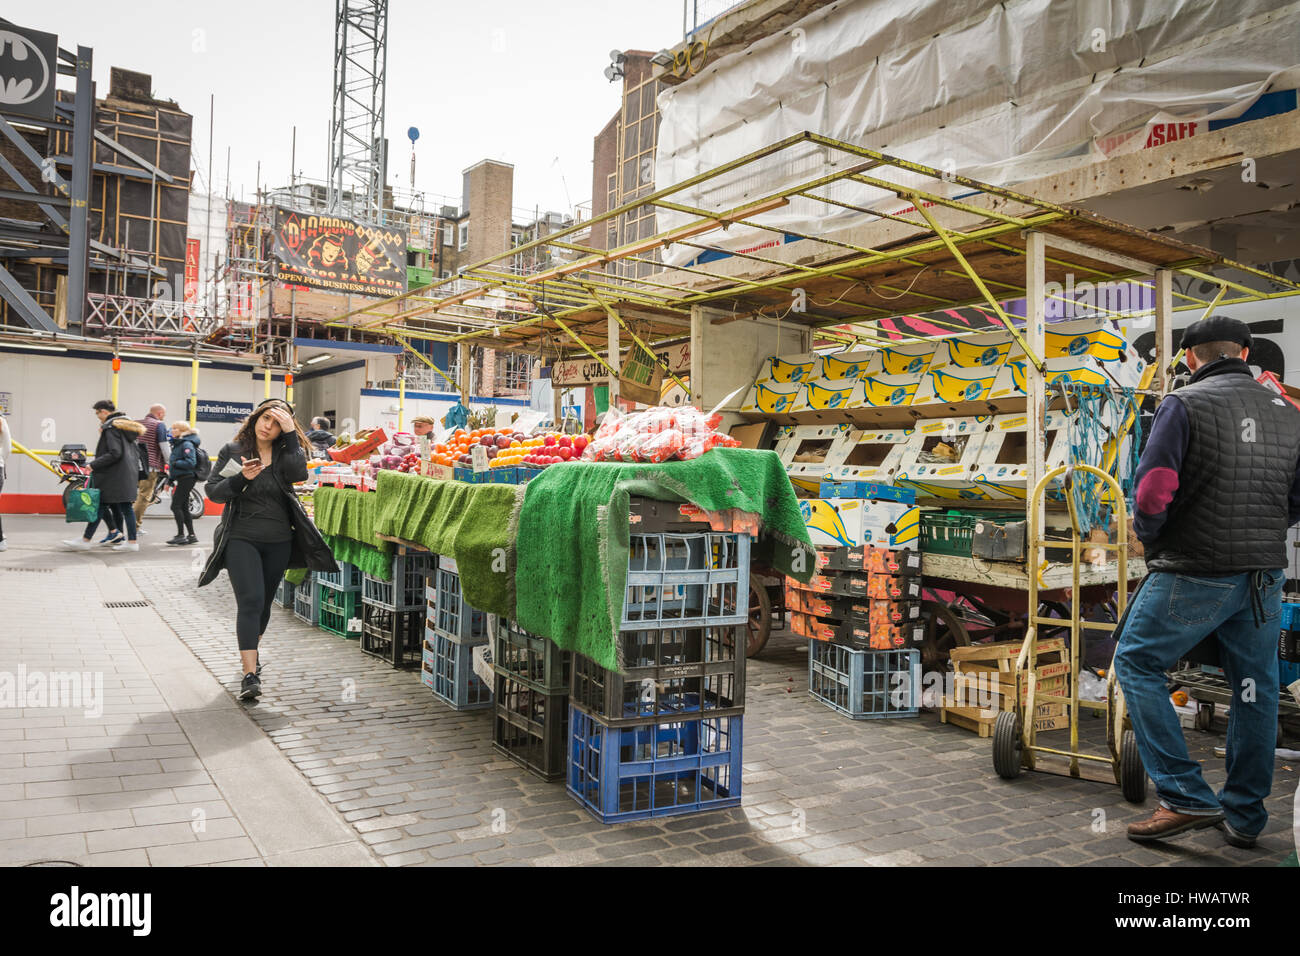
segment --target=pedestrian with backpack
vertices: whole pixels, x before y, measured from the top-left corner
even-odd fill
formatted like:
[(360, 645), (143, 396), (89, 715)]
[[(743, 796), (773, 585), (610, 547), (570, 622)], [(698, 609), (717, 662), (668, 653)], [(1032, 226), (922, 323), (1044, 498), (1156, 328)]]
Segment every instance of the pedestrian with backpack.
[(171, 436), (168, 471), (172, 484), (171, 508), (177, 527), (177, 534), (165, 543), (172, 546), (191, 545), (198, 542), (188, 508), (189, 497), (197, 481), (206, 481), (211, 473), (211, 463), (206, 453), (201, 447), (199, 433), (190, 427), (188, 422), (177, 421), (172, 423), (170, 430)]
[[(139, 439), (145, 428), (118, 410), (111, 400), (99, 400), (92, 407), (101, 425), (94, 456), (90, 464), (93, 487), (100, 492), (101, 514), (112, 513), (126, 534), (125, 538), (110, 549), (117, 552), (138, 552), (137, 532), (132, 505), (136, 496), (141, 466)], [(93, 537), (101, 519), (97, 517), (88, 524), (81, 539), (67, 539), (62, 542), (70, 550), (90, 550), (93, 545)]]

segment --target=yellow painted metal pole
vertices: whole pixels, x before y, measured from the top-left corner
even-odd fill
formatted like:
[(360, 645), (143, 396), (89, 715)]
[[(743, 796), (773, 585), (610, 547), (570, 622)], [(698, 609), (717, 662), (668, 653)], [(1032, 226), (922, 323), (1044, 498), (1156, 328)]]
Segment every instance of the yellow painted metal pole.
[(189, 424), (191, 429), (196, 428), (197, 420), (197, 405), (199, 366), (197, 355), (192, 363)]
[(264, 369), (264, 399), (269, 399), (271, 396), (271, 370), (268, 364)]
[(292, 406), (293, 402), (294, 389), (293, 388), (293, 375), (291, 371), (286, 371), (284, 378), (286, 386), (286, 402)]
[(397, 428), (399, 432), (403, 430), (404, 418), (405, 386), (404, 375), (398, 377), (399, 393), (399, 402)]
[(45, 461), (35, 452), (28, 449), (15, 439), (11, 439), (12, 447), (18, 452), (27, 456), (38, 463), (42, 467), (49, 471), (57, 477), (60, 473)]
[(117, 406), (119, 395), (119, 380), (121, 364), (121, 359), (115, 354), (112, 360), (112, 372), (111, 401)]

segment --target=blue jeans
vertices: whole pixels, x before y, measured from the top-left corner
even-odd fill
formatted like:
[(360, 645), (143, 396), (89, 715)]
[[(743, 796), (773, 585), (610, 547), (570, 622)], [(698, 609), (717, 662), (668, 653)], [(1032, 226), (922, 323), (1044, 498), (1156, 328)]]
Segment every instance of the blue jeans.
[[(1217, 814), (1221, 810), (1235, 831), (1256, 836), (1268, 822), (1264, 802), (1272, 787), (1279, 689), (1277, 651), (1284, 574), (1282, 570), (1262, 571), (1263, 623), (1257, 627), (1252, 609), (1252, 573), (1215, 577), (1202, 577), (1166, 572), (1151, 572), (1129, 611), (1113, 662), (1144, 764), (1164, 807), (1188, 814)], [(1181, 726), (1171, 703), (1164, 676), (1190, 650), (1211, 633), (1217, 633), (1221, 663), (1233, 694), (1226, 739), (1226, 783), (1217, 796), (1204, 781), (1200, 764), (1189, 757)]]

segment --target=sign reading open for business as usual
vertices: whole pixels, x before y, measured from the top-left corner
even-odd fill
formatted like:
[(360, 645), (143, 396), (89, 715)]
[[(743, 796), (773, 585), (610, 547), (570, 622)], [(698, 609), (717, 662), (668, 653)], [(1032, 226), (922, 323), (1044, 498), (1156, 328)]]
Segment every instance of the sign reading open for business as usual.
[[(607, 383), (609, 378), (608, 369), (600, 362), (594, 359), (568, 360), (557, 362), (552, 373), (552, 383), (558, 386), (577, 386)], [(683, 342), (676, 345), (655, 350), (656, 358), (674, 373), (688, 372), (690, 368), (690, 342)]]
[(405, 230), (362, 224), (349, 219), (277, 209), (272, 255), (278, 261), (277, 280), (327, 291), (375, 296), (388, 296), (404, 293), (407, 287)]

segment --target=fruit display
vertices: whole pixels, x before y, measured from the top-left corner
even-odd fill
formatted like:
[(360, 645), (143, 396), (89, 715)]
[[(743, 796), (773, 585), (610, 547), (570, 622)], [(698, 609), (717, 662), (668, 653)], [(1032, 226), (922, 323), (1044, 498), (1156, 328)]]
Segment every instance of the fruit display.
[(706, 415), (693, 407), (670, 407), (658, 406), (626, 416), (610, 415), (602, 423), (590, 445), (588, 457), (597, 461), (613, 461), (658, 463), (671, 460), (689, 460), (697, 457), (716, 447), (739, 447), (740, 441), (715, 431), (721, 420), (721, 414)]

